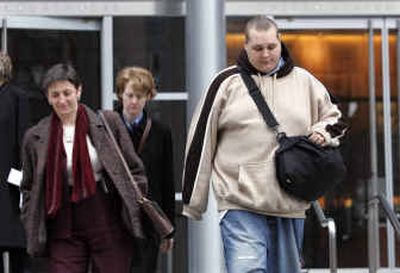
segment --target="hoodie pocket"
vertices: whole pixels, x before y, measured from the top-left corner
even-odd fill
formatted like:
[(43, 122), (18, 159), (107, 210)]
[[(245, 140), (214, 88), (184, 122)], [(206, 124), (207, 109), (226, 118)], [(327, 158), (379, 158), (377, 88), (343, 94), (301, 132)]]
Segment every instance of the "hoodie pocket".
[(289, 196), (280, 187), (276, 178), (274, 161), (272, 160), (255, 163), (249, 163), (240, 165), (239, 168), (238, 189), (236, 202), (244, 206), (254, 210), (277, 215), (281, 215), (300, 212), (304, 210), (308, 207), (307, 203), (293, 198)]
[(275, 173), (273, 161), (265, 161), (261, 162), (243, 164), (239, 166), (238, 189), (238, 196), (244, 204), (244, 205), (259, 209), (264, 208), (275, 191), (273, 186), (271, 186), (271, 182), (273, 184), (275, 180)]

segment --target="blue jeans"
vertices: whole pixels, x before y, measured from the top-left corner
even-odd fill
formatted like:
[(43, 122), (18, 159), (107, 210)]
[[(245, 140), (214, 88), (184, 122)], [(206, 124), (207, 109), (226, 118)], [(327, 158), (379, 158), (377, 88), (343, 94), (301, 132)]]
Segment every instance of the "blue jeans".
[(301, 261), (300, 254), (303, 237), (304, 223), (304, 219), (285, 218), (262, 215), (246, 211), (236, 210), (229, 210), (221, 220), (220, 225), (224, 248), (226, 269), (228, 273), (301, 273), (300, 265)]

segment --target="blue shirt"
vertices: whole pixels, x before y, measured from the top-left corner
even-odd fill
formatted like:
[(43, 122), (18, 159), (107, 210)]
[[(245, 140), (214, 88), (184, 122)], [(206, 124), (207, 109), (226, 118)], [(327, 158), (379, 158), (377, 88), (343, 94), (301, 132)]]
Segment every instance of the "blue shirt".
[(130, 122), (126, 119), (124, 115), (122, 115), (123, 117), (123, 119), (128, 129), (128, 130), (132, 132), (135, 129), (133, 128), (137, 128), (142, 120), (144, 116), (143, 111), (131, 122)]

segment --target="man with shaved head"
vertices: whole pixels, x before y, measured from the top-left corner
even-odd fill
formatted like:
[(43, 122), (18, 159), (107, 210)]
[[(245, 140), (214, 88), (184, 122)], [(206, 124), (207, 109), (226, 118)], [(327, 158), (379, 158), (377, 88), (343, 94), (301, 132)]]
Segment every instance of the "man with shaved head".
[(251, 19), (245, 27), (245, 43), (236, 65), (227, 68), (217, 74), (207, 89), (194, 114), (188, 135), (183, 182), (183, 215), (199, 220), (206, 209), (211, 180), (220, 216), (220, 226), (225, 254), (225, 262), (228, 273), (300, 273), (300, 252), (302, 244), (305, 213), (310, 204), (286, 193), (279, 185), (276, 177), (274, 155), (278, 145), (275, 132), (266, 125), (243, 80), (241, 73), (251, 76), (278, 122), (281, 130), (290, 135), (308, 135), (310, 140), (321, 146), (337, 146), (346, 126), (341, 121), (341, 113), (323, 84), (309, 72), (294, 65), (288, 50), (282, 41), (277, 23), (267, 16), (258, 16)]

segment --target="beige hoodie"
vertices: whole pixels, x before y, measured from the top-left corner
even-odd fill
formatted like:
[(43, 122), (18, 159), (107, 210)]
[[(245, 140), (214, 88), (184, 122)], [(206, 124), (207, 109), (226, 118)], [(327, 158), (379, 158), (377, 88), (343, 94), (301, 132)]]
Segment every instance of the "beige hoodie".
[[(288, 195), (280, 188), (275, 175), (274, 153), (278, 146), (274, 133), (266, 124), (249, 94), (237, 69), (235, 65), (224, 70), (216, 76), (196, 109), (189, 129), (185, 164), (183, 197), (184, 201), (183, 215), (199, 220), (206, 209), (210, 184), (211, 181), (219, 210), (240, 209), (273, 216), (299, 218), (305, 217), (305, 210), (309, 207), (308, 203)], [(284, 77), (252, 75), (271, 110), (280, 124), (280, 130), (286, 132), (288, 136), (307, 135), (314, 131), (321, 133), (329, 145), (339, 145), (338, 137), (332, 137), (326, 130), (326, 126), (336, 124), (341, 116), (339, 109), (332, 103), (325, 87), (313, 76), (302, 68), (294, 67), (292, 71)]]

